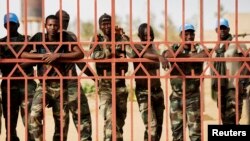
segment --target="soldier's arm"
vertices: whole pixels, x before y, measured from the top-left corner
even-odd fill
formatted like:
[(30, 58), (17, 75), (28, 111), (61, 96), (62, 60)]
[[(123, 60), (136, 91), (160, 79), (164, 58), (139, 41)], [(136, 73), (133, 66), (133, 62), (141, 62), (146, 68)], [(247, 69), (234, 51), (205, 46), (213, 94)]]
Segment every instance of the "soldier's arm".
[[(25, 62), (24, 63), (20, 63), (20, 66), (23, 68), (29, 67), (35, 65), (33, 63)], [(29, 53), (34, 53), (34, 50), (30, 48), (31, 49), (29, 49), (25, 51), (23, 52), (27, 52), (29, 50)], [(29, 35), (28, 34), (27, 38), (29, 42), (31, 37)]]
[(147, 58), (148, 59), (157, 61), (161, 62), (163, 70), (164, 69), (168, 68), (168, 62), (167, 58), (163, 57), (163, 56), (158, 54), (148, 53), (146, 52), (143, 56), (143, 58)]
[(193, 58), (205, 58), (209, 56), (205, 53), (204, 49), (203, 51), (202, 51), (198, 53), (194, 53), (188, 54), (187, 58), (188, 57)]
[[(31, 42), (31, 43), (26, 46), (26, 47), (20, 56), (21, 58), (32, 59), (42, 59), (42, 58), (44, 54), (37, 53), (34, 51), (34, 48), (36, 48), (36, 45), (33, 45), (32, 42), (37, 42), (38, 41), (39, 43), (38, 37), (40, 33), (35, 34), (29, 41)], [(36, 50), (38, 49), (35, 49)]]

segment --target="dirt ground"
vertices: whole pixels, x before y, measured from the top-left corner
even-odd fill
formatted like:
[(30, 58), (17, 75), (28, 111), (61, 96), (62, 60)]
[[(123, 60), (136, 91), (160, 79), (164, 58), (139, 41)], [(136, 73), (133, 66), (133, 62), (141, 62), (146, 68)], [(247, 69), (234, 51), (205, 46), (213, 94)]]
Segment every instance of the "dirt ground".
[[(136, 101), (133, 100), (128, 102), (128, 112), (124, 129), (124, 141), (138, 141), (143, 140), (144, 127), (139, 113), (138, 106)], [(204, 111), (202, 116), (204, 120), (203, 121), (203, 126), (202, 130), (203, 136), (203, 141), (207, 141), (207, 124), (219, 124), (218, 115), (218, 110), (216, 106), (216, 102), (211, 99), (210, 92), (209, 80), (205, 80), (205, 85), (204, 90), (205, 88), (204, 99)], [(96, 96), (88, 97), (89, 103), (91, 110), (93, 134), (92, 133), (93, 141), (101, 141), (103, 137), (103, 120), (101, 116), (97, 111), (97, 106)], [(52, 139), (54, 127), (54, 122), (52, 116), (52, 109), (46, 109), (46, 120), (45, 124), (46, 134), (45, 132), (46, 141), (51, 141)], [(169, 122), (168, 111), (168, 107), (166, 107), (164, 115), (164, 120), (163, 131), (161, 141), (171, 140), (171, 130)], [(77, 132), (74, 126), (71, 117), (70, 122), (70, 127), (68, 135), (68, 141), (77, 141), (78, 137)], [(25, 141), (25, 130), (20, 118), (19, 119), (17, 130), (18, 135), (21, 141)], [(247, 122), (246, 105), (244, 100), (243, 110), (243, 114), (239, 124), (246, 124)], [(4, 141), (5, 137), (5, 129), (3, 124), (2, 126), (2, 133), (0, 136), (0, 141)], [(186, 130), (187, 136), (186, 134), (187, 141), (188, 141), (188, 130)], [(166, 96), (167, 100), (165, 100), (166, 105), (168, 102), (168, 96)], [(2, 123), (4, 120), (2, 118)]]

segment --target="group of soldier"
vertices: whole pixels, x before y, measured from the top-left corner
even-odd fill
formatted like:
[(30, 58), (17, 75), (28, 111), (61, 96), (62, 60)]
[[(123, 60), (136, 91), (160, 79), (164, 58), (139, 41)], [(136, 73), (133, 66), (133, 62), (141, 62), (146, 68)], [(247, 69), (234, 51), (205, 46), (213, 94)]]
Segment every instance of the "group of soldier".
[[(31, 37), (25, 35), (21, 35), (18, 31), (20, 24), (17, 16), (13, 13), (6, 14), (4, 18), (4, 26), (7, 30), (8, 35), (0, 40), (0, 57), (3, 59), (28, 59), (35, 60), (37, 63), (29, 62), (17, 62), (1, 63), (0, 68), (2, 72), (2, 82), (1, 86), (2, 94), (2, 106), (6, 129), (6, 140), (15, 141), (19, 141), (16, 130), (19, 108), (21, 109), (21, 114), (24, 125), (28, 125), (28, 141), (43, 141), (43, 129), (44, 107), (52, 107), (55, 126), (53, 141), (66, 140), (69, 126), (69, 111), (71, 111), (73, 120), (76, 128), (79, 132), (81, 141), (88, 141), (92, 140), (92, 131), (91, 118), (88, 101), (77, 77), (76, 66), (83, 70), (85, 64), (68, 61), (85, 58), (82, 48), (77, 43), (77, 38), (75, 34), (67, 30), (68, 25), (70, 18), (69, 14), (64, 10), (60, 10), (54, 15), (50, 15), (45, 18), (45, 25), (46, 33), (38, 33)], [(170, 82), (172, 89), (170, 96), (170, 117), (173, 141), (180, 141), (184, 139), (183, 130), (186, 126), (183, 117), (186, 117), (187, 123), (189, 130), (189, 136), (191, 141), (197, 141), (201, 140), (201, 131), (200, 86), (202, 79), (193, 76), (199, 76), (203, 73), (204, 63), (200, 61), (194, 62), (168, 61), (169, 58), (205, 58), (209, 57), (207, 49), (201, 45), (195, 43), (195, 29), (193, 25), (187, 23), (179, 27), (179, 35), (183, 42), (175, 45), (159, 54), (154, 43), (154, 32), (152, 27), (146, 23), (142, 23), (138, 29), (138, 36), (142, 43), (130, 45), (130, 39), (124, 32), (122, 28), (115, 27), (115, 36), (112, 36), (112, 17), (105, 13), (99, 18), (99, 28), (101, 32), (93, 37), (92, 42), (98, 42), (98, 44), (90, 44), (91, 58), (95, 60), (103, 60), (113, 58), (138, 58), (133, 63), (135, 71), (135, 94), (143, 122), (145, 126), (144, 140), (159, 141), (161, 137), (165, 105), (164, 104), (164, 93), (161, 84), (160, 78), (157, 78), (160, 67), (170, 72), (171, 77)], [(125, 74), (128, 70), (128, 62), (118, 60), (115, 64), (115, 82), (112, 78), (113, 66), (111, 62), (107, 61), (96, 61), (94, 69), (99, 78), (94, 80), (98, 82), (98, 93), (100, 101), (99, 108), (102, 114), (104, 121), (104, 141), (111, 141), (115, 136), (117, 141), (123, 141), (123, 128), (127, 114), (127, 106), (128, 92), (124, 77)], [(238, 88), (233, 78), (223, 78), (221, 79), (213, 79), (212, 88), (216, 94), (220, 89), (220, 93), (215, 95), (220, 96), (221, 114), (222, 124), (236, 124), (240, 118), (243, 98), (239, 92), (238, 96), (236, 90)], [(229, 22), (225, 19), (220, 19), (216, 28), (220, 41), (214, 50), (215, 57), (225, 57), (244, 56), (235, 46), (231, 46), (230, 42), (233, 38), (230, 32)], [(238, 69), (231, 69), (230, 65), (240, 65), (234, 62), (214, 62), (214, 67), (216, 72), (211, 75), (226, 75), (227, 69), (231, 75), (237, 74)], [(115, 95), (116, 101), (115, 106), (116, 112), (116, 135), (112, 135), (112, 95)], [(35, 75), (33, 66), (37, 65), (37, 73), (39, 82), (34, 81)], [(116, 44), (113, 51), (111, 41), (118, 42), (125, 42)], [(90, 76), (94, 74), (90, 70), (86, 70), (86, 74)], [(141, 61), (143, 57), (151, 61)], [(115, 94), (111, 93), (114, 85)], [(22, 42), (28, 43), (24, 48)], [(60, 28), (60, 19), (62, 22), (62, 28)], [(247, 83), (245, 78), (241, 82)], [(236, 103), (238, 103), (238, 111), (236, 108)], [(26, 76), (31, 79), (23, 78)]]

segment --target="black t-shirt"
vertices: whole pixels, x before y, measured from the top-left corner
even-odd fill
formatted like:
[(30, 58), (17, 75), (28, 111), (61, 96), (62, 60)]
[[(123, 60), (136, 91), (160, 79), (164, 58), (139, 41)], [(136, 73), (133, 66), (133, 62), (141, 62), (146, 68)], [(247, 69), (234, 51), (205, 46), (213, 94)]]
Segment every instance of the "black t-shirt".
[[(75, 41), (68, 33), (64, 32), (61, 33), (63, 33), (62, 38), (62, 42), (61, 46), (60, 43), (56, 44), (49, 44), (49, 42), (46, 33), (45, 36), (45, 42), (44, 44), (42, 43), (43, 39), (43, 35), (42, 33), (38, 33), (33, 36), (30, 41), (33, 42), (41, 42), (41, 44), (39, 43), (36, 44), (34, 49), (36, 53), (40, 53), (44, 54), (49, 53), (67, 53), (71, 51), (69, 50), (73, 50), (70, 48), (76, 46), (74, 45), (70, 45), (67, 43), (63, 43), (66, 42), (75, 42)], [(75, 63), (64, 63), (54, 62), (54, 63), (47, 65), (49, 64), (39, 63), (37, 66), (38, 76), (43, 76), (47, 69), (49, 69), (50, 66), (53, 66), (50, 70), (48, 74), (48, 76), (59, 76), (58, 71), (57, 73), (56, 68), (63, 76), (67, 76), (69, 71), (69, 70), (73, 68)], [(32, 50), (33, 49), (33, 45), (29, 45), (26, 50), (28, 52)], [(58, 33), (57, 38), (54, 42), (60, 42), (60, 33)]]
[[(139, 66), (137, 65), (142, 65), (147, 71), (147, 73), (151, 76), (156, 76), (157, 74), (157, 70), (160, 70), (160, 63), (158, 62), (134, 62), (133, 64), (135, 69)], [(143, 77), (143, 79), (141, 78), (135, 79), (137, 89), (138, 88), (140, 87), (143, 88), (147, 87), (149, 78), (148, 80), (146, 77), (147, 75), (145, 71), (144, 71), (141, 66), (136, 72), (135, 75), (138, 76), (145, 76), (145, 80)], [(149, 86), (156, 88), (157, 86), (157, 88), (161, 86), (161, 83), (159, 78), (153, 78), (155, 79), (151, 79), (151, 85)], [(154, 54), (158, 54), (156, 49), (154, 45), (150, 45), (146, 50), (144, 53), (145, 55), (146, 51), (148, 53)], [(134, 44), (135, 48), (137, 49), (140, 54), (146, 46), (145, 46), (141, 44)], [(135, 58), (140, 58), (137, 53), (132, 53), (136, 56), (132, 56)], [(143, 58), (142, 56), (141, 58)]]
[[(1, 39), (0, 38), (0, 42), (6, 42), (6, 45), (1, 44), (0, 47), (0, 58), (3, 59), (10, 59), (19, 58), (19, 55), (17, 54), (22, 54), (19, 52), (23, 49), (21, 48), (25, 48), (25, 45), (23, 44), (12, 44), (10, 43), (9, 47), (7, 44), (7, 36)], [(1, 63), (0, 66), (1, 71), (3, 76), (8, 76), (12, 71), (15, 67), (17, 63), (13, 63), (9, 62), (11, 63)], [(25, 36), (20, 34), (18, 34), (18, 36), (10, 38), (10, 42), (24, 42), (25, 40)], [(31, 66), (24, 67), (19, 63), (22, 68), (26, 74), (27, 76), (31, 76), (33, 73), (33, 67)], [(15, 69), (14, 73), (10, 76), (16, 77), (20, 76), (24, 76), (19, 69)]]

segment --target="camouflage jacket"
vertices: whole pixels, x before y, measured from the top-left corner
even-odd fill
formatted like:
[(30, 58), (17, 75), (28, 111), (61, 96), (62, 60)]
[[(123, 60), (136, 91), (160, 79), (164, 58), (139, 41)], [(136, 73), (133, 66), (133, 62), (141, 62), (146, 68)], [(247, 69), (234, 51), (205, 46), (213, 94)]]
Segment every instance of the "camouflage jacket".
[[(100, 34), (98, 34), (97, 37), (97, 41), (100, 42), (104, 42), (108, 44), (98, 44), (95, 46), (92, 44), (90, 47), (90, 49), (94, 48), (92, 54), (91, 53), (91, 58), (96, 60), (101, 59), (110, 59), (112, 56), (112, 46), (111, 42), (107, 42), (104, 40), (106, 40), (104, 36)], [(104, 70), (106, 70), (107, 74), (107, 75), (111, 75), (111, 62), (98, 62), (95, 64), (97, 73), (99, 76), (103, 76)], [(126, 56), (125, 45), (121, 43), (120, 44), (116, 43), (115, 48), (115, 58), (125, 58)], [(120, 75), (122, 74), (122, 70), (124, 70), (124, 73), (126, 73), (128, 69), (128, 63), (126, 62), (117, 62), (116, 65), (116, 74)], [(118, 42), (128, 41), (130, 40), (126, 37), (121, 37), (119, 36), (118, 38), (117, 36), (115, 41)], [(94, 37), (92, 41), (96, 41)], [(103, 47), (106, 46), (106, 48)]]
[[(180, 76), (180, 78), (171, 78), (171, 85), (181, 90), (182, 84), (184, 79), (183, 79), (181, 74), (184, 73), (185, 76), (190, 76), (193, 69), (195, 74), (195, 75), (199, 75), (202, 73), (203, 69), (203, 62), (176, 62), (176, 63), (180, 69), (180, 70), (176, 67), (173, 66), (175, 62), (173, 62), (172, 61), (171, 66), (174, 67), (172, 71), (171, 70), (171, 75), (174, 76)], [(190, 79), (186, 79), (186, 90), (189, 91), (197, 90), (200, 84), (200, 79), (198, 78), (192, 78)], [(195, 52), (193, 53), (199, 53), (204, 50), (203, 49), (200, 45), (197, 44), (193, 47), (195, 48)], [(175, 52), (177, 51), (180, 46), (180, 45), (175, 44), (172, 46), (172, 50)], [(191, 53), (190, 50), (183, 50), (183, 52), (179, 52), (183, 54), (187, 54)]]

